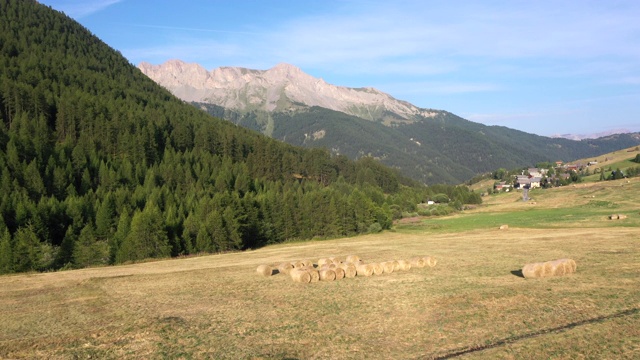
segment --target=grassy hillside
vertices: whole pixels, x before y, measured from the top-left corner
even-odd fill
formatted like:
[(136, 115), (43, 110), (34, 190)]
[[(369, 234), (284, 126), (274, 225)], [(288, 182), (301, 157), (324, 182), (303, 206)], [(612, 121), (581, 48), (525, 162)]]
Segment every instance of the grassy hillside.
[[(445, 218), (424, 218), (412, 223), (397, 224), (391, 232), (352, 238), (273, 245), (254, 251), (186, 258), (129, 265), (39, 274), (0, 276), (0, 315), (4, 321), (0, 331), (0, 358), (206, 358), (227, 359), (250, 358), (268, 359), (353, 358), (381, 359), (398, 358), (449, 358), (464, 354), (472, 358), (551, 358), (636, 359), (640, 350), (640, 271), (638, 242), (640, 179), (636, 178), (532, 191), (533, 201), (523, 202), (516, 192), (493, 196), (478, 208)], [(403, 272), (307, 284), (294, 283), (283, 273), (265, 278), (255, 274), (257, 265), (356, 254), (368, 262), (408, 258), (415, 255), (432, 255), (439, 260), (434, 268), (416, 268)], [(570, 257), (577, 262), (577, 272), (564, 277), (523, 279), (518, 272), (525, 263), (551, 260)], [(629, 218), (615, 221), (607, 219), (609, 213), (627, 214)], [(497, 230), (502, 223), (510, 225), (508, 230)]]

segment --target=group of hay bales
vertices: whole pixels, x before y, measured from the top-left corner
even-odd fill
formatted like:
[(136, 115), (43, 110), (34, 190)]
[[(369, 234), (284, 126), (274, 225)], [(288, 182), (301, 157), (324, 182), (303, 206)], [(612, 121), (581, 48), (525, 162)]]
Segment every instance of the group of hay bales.
[(281, 273), (288, 275), (294, 282), (307, 283), (322, 281), (331, 281), (349, 278), (387, 274), (400, 271), (408, 271), (413, 267), (417, 268), (432, 267), (436, 266), (437, 260), (430, 256), (419, 257), (419, 256), (413, 257), (407, 260), (395, 260), (380, 262), (366, 263), (356, 255), (350, 255), (343, 259), (338, 257), (320, 258), (315, 264), (310, 260), (289, 262), (282, 262), (272, 265), (260, 265), (257, 269), (257, 273), (263, 276), (269, 276)]
[(525, 264), (522, 269), (522, 275), (526, 278), (536, 278), (556, 276), (561, 276), (573, 273), (576, 271), (577, 266), (575, 261), (571, 259), (560, 259), (551, 261), (534, 263)]
[(610, 221), (611, 220), (615, 220), (626, 219), (627, 217), (627, 215), (621, 214), (613, 214), (609, 216)]

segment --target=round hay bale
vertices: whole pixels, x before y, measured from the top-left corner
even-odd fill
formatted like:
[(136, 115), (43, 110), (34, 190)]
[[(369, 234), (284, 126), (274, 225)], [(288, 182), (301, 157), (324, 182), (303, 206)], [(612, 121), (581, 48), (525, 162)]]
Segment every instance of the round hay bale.
[(356, 265), (356, 270), (357, 276), (363, 276), (368, 277), (372, 275), (373, 273), (373, 266), (370, 265), (372, 264), (359, 264), (361, 265)]
[(573, 273), (576, 271), (577, 265), (576, 267), (576, 262), (572, 259), (564, 258), (566, 259), (561, 259), (565, 264), (565, 268), (568, 274)]
[(524, 276), (526, 280), (527, 279), (531, 279), (535, 278), (540, 277), (536, 272), (536, 267), (537, 263), (531, 263), (529, 264), (525, 264), (522, 268), (522, 276)]
[(314, 265), (312, 261), (310, 260), (303, 260), (302, 263), (305, 264), (303, 265), (308, 267), (309, 266), (313, 267)]
[(626, 219), (627, 217), (627, 215), (621, 214), (619, 214), (618, 217), (618, 219), (623, 220), (621, 219)]
[(292, 279), (294, 282), (307, 283), (311, 282), (311, 276), (308, 271), (295, 268), (291, 270), (289, 274)]
[(411, 268), (411, 264), (409, 261), (405, 260), (398, 260), (399, 266), (399, 270), (404, 271), (409, 271)]
[(345, 271), (340, 267), (336, 267), (335, 269), (331, 269), (335, 272), (336, 277), (334, 278), (337, 280), (343, 279), (345, 276)]
[(342, 258), (338, 257), (330, 257), (329, 260), (331, 260), (333, 264), (338, 264), (343, 262)]
[(373, 274), (376, 275), (382, 275), (384, 272), (384, 268), (381, 263), (372, 263), (373, 270)]
[(437, 259), (434, 259), (436, 258), (429, 256), (427, 256), (422, 259), (425, 261), (425, 265), (431, 267), (435, 267), (437, 263)]
[(423, 257), (414, 257), (409, 260), (409, 261), (412, 266), (412, 267), (421, 268), (425, 267), (426, 265), (426, 264)]
[(612, 220), (616, 220), (620, 217), (619, 216), (618, 214), (613, 214), (609, 216), (609, 219)]
[(510, 227), (509, 226), (505, 224), (506, 225), (501, 225), (499, 228), (499, 230), (506, 230)]
[(356, 276), (357, 275), (357, 271), (356, 266), (351, 263), (344, 263), (340, 265), (340, 267), (344, 272), (344, 277), (348, 278), (352, 278)]
[(268, 265), (259, 265), (257, 268), (257, 273), (263, 276), (267, 277), (272, 275), (273, 271), (272, 267)]
[(522, 271), (523, 276), (526, 278), (535, 278), (540, 277), (539, 271), (537, 271), (539, 263), (528, 263), (523, 266), (521, 271)]
[(394, 265), (392, 261), (386, 261), (381, 263), (382, 267), (383, 265), (384, 273), (393, 273), (394, 269)]
[(288, 262), (282, 262), (277, 265), (277, 269), (279, 273), (289, 274), (289, 273), (294, 267), (292, 263)]
[(320, 275), (318, 271), (312, 268), (306, 270), (309, 274), (311, 277), (310, 283), (311, 282), (318, 282), (320, 279)]
[(393, 265), (393, 271), (396, 272), (396, 271), (400, 271), (400, 264), (397, 260), (393, 260), (391, 261)]
[(301, 268), (307, 266), (301, 261), (296, 261), (292, 263), (295, 269), (296, 268)]
[[(551, 264), (552, 270), (552, 276), (562, 276), (568, 273), (566, 268), (565, 265), (565, 260), (564, 262), (561, 258), (560, 260), (556, 260), (548, 262)], [(570, 271), (570, 267), (568, 270)]]
[(326, 268), (319, 271), (319, 280), (324, 281), (334, 281), (336, 278), (336, 272), (330, 269)]
[(359, 256), (355, 255), (348, 255), (345, 260), (345, 262), (356, 263), (358, 263), (360, 260)]
[(541, 270), (540, 269), (541, 275), (541, 277), (548, 277), (553, 276), (553, 267), (550, 261), (548, 261), (540, 264)]
[(317, 263), (318, 267), (321, 267), (326, 264), (330, 264), (333, 262), (329, 259), (327, 258), (320, 258)]

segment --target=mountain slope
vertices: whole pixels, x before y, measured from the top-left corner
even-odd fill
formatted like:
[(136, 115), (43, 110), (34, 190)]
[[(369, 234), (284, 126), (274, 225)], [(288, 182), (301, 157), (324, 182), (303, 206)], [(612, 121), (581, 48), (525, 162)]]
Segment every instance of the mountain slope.
[(141, 71), (178, 96), (213, 115), (292, 144), (308, 147), (322, 147), (354, 159), (364, 156), (373, 156), (385, 164), (398, 169), (405, 175), (425, 183), (461, 183), (475, 175), (502, 167), (513, 168), (531, 165), (541, 161), (572, 160), (639, 144), (640, 134), (622, 134), (600, 139), (572, 140), (539, 136), (499, 126), (488, 126), (463, 119), (446, 111), (420, 108), (371, 88), (354, 89), (332, 85), (306, 74), (292, 65), (280, 64), (269, 70), (255, 70), (228, 67), (215, 69), (209, 72), (197, 64), (188, 64), (178, 60), (172, 60), (160, 65), (139, 64)]
[(489, 172), (502, 167), (510, 169), (532, 165), (538, 162), (561, 160), (565, 161), (585, 157), (596, 156), (601, 153), (613, 151), (640, 143), (640, 134), (620, 134), (598, 139), (588, 139), (580, 141), (539, 136), (499, 126), (488, 126), (469, 121), (440, 110), (436, 116), (411, 123), (389, 126), (319, 107), (301, 108), (295, 111), (273, 112), (253, 111), (242, 113), (211, 104), (195, 103), (194, 105), (214, 115), (295, 145), (325, 148), (337, 154), (342, 154), (354, 159), (364, 156), (373, 156), (384, 164), (398, 169), (405, 175), (428, 184), (444, 183), (453, 184), (460, 183), (480, 173)]

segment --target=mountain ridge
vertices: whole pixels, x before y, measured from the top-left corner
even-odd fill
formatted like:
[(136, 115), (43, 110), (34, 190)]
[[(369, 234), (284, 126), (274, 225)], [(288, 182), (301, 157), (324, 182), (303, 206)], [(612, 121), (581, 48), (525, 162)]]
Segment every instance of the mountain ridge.
[(185, 101), (210, 103), (241, 112), (255, 110), (271, 112), (295, 109), (299, 103), (309, 106), (318, 106), (356, 116), (372, 121), (379, 121), (387, 125), (417, 121), (426, 117), (433, 117), (438, 113), (434, 110), (420, 108), (408, 102), (396, 99), (390, 95), (371, 87), (355, 88), (333, 85), (305, 73), (299, 67), (281, 62), (268, 70), (256, 70), (239, 67), (221, 67), (208, 71), (199, 64), (173, 59), (159, 65), (153, 65), (147, 62), (141, 62), (137, 67), (146, 75)]

